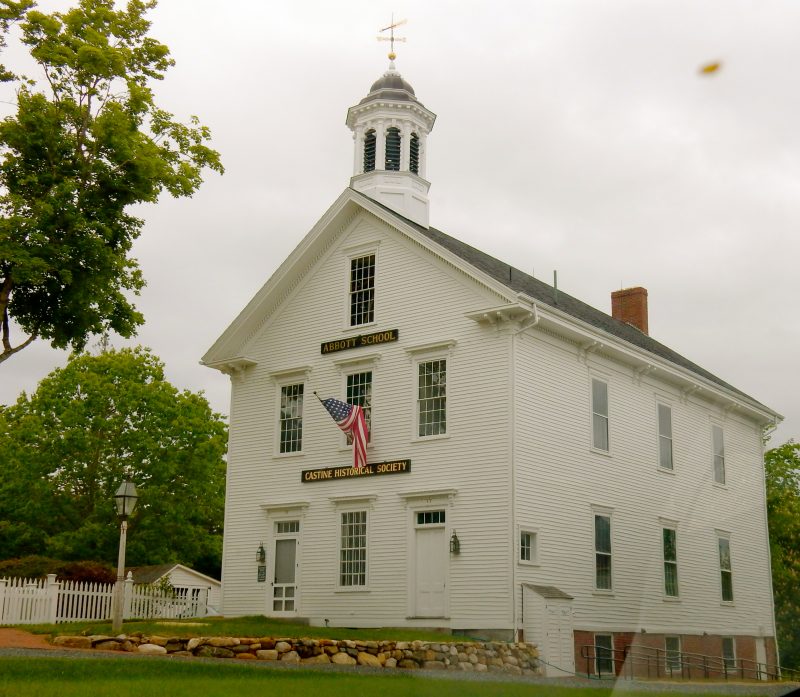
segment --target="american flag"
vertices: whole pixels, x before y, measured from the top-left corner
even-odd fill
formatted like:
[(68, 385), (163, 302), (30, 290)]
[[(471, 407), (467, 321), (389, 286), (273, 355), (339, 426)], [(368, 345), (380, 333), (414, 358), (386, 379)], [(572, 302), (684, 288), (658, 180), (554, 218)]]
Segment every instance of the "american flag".
[(336, 422), (340, 429), (346, 433), (351, 435), (353, 440), (354, 468), (359, 469), (366, 465), (366, 451), (368, 436), (368, 430), (363, 409), (358, 405), (352, 405), (333, 398), (328, 398), (321, 401), (325, 408)]

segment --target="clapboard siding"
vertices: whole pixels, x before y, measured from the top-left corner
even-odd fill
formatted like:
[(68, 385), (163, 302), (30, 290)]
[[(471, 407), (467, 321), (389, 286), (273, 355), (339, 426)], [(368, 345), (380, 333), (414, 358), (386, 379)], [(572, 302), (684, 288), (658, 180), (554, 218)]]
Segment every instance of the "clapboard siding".
[[(516, 385), (517, 524), (539, 532), (539, 566), (518, 566), (518, 581), (557, 586), (574, 597), (575, 628), (611, 631), (635, 631), (644, 626), (649, 632), (755, 634), (773, 634), (765, 521), (762, 458), (758, 425), (723, 412), (715, 403), (696, 396), (684, 401), (677, 388), (650, 375), (637, 383), (631, 369), (594, 353), (581, 363), (577, 347), (532, 329), (518, 339)], [(594, 592), (593, 504), (612, 510), (612, 597)], [(591, 414), (590, 383), (593, 376), (608, 382), (610, 450), (608, 456), (591, 451)], [(665, 599), (663, 591), (661, 532), (669, 520), (677, 525), (680, 600)], [(674, 471), (658, 470), (657, 402), (671, 406), (673, 423)], [(716, 529), (730, 532), (734, 587), (734, 605), (721, 604)], [(724, 428), (727, 482), (725, 488), (713, 484), (711, 424), (716, 423)]]

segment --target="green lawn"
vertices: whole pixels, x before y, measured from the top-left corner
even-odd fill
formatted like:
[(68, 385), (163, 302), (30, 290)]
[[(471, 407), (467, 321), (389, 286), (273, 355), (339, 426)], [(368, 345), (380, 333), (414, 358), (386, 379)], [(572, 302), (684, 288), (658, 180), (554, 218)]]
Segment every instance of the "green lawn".
[[(185, 660), (118, 658), (109, 659), (23, 658), (0, 657), (0, 697), (136, 697), (168, 695), (172, 697), (226, 697), (251, 694), (269, 697), (352, 697), (357, 694), (375, 697), (604, 697), (613, 693), (609, 687), (579, 688), (499, 682), (470, 682), (434, 678), (419, 674), (357, 675), (329, 671), (279, 670), (222, 662), (215, 664)], [(675, 692), (634, 692), (625, 690), (624, 697), (644, 697), (675, 696)]]
[[(455, 637), (444, 633), (405, 628), (352, 629), (340, 627), (336, 628), (315, 627), (259, 616), (233, 618), (211, 617), (201, 619), (159, 622), (153, 621), (125, 621), (122, 631), (127, 634), (139, 632), (164, 636), (225, 636), (248, 637), (303, 637), (337, 639), (384, 640), (394, 640), (403, 641), (418, 640), (440, 642), (464, 640), (466, 637)], [(111, 622), (82, 622), (51, 625), (33, 625), (17, 627), (34, 633), (54, 635), (85, 635), (98, 634), (111, 635)]]

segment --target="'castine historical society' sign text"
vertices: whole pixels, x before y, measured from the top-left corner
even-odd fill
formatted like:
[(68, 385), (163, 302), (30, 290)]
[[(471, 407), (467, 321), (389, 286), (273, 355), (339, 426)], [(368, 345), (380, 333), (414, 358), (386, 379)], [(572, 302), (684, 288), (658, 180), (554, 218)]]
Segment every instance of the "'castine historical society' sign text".
[(377, 463), (370, 463), (358, 470), (352, 467), (334, 467), (310, 470), (302, 470), (301, 475), (301, 482), (307, 482), (326, 481), (357, 477), (362, 477), (410, 472), (411, 460), (396, 460)]

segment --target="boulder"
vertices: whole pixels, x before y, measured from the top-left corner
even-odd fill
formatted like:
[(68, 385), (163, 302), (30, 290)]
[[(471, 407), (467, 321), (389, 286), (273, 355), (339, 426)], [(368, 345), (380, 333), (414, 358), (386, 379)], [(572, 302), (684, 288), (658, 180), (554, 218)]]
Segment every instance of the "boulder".
[(330, 658), (326, 653), (322, 653), (311, 657), (301, 659), (301, 664), (326, 664), (331, 662)]
[(227, 648), (223, 647), (218, 647), (210, 645), (202, 645), (195, 653), (195, 655), (200, 657), (223, 658), (231, 658), (235, 656), (234, 652)]
[(260, 660), (269, 660), (273, 661), (278, 660), (278, 651), (273, 649), (264, 649), (256, 651), (256, 657)]
[(280, 653), (285, 653), (291, 651), (292, 647), (291, 644), (285, 641), (280, 641), (276, 643), (274, 648)]
[(300, 663), (300, 658), (299, 654), (295, 651), (287, 651), (289, 652), (282, 653), (279, 660), (286, 662)]
[(238, 638), (230, 637), (212, 637), (205, 642), (212, 647), (228, 648), (237, 646), (240, 644), (240, 640)]
[(58, 646), (71, 648), (92, 649), (92, 642), (90, 637), (74, 636), (57, 636), (52, 641), (53, 645)]
[(163, 655), (167, 653), (167, 649), (163, 646), (151, 643), (146, 643), (144, 644), (140, 644), (138, 648), (138, 652), (143, 654), (154, 655)]
[(341, 652), (334, 654), (331, 658), (331, 662), (338, 665), (354, 665), (358, 662), (356, 660), (345, 652)]
[(247, 652), (242, 652), (240, 653), (236, 653), (235, 656), (238, 659), (254, 660), (258, 657), (253, 653)]
[(358, 653), (357, 661), (359, 665), (381, 668), (380, 660), (375, 656), (369, 653), (363, 651)]

